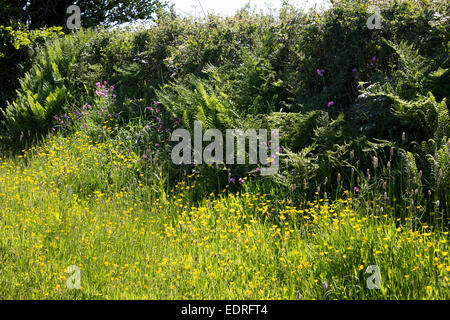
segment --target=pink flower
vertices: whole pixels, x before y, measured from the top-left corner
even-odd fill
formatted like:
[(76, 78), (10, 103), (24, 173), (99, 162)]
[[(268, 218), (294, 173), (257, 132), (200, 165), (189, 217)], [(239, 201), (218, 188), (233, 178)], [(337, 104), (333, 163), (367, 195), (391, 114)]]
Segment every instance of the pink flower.
[(328, 107), (330, 107), (334, 105), (336, 103), (334, 101), (330, 101), (329, 103), (328, 101)]
[(325, 71), (324, 69), (317, 69), (316, 71), (319, 76), (322, 77)]

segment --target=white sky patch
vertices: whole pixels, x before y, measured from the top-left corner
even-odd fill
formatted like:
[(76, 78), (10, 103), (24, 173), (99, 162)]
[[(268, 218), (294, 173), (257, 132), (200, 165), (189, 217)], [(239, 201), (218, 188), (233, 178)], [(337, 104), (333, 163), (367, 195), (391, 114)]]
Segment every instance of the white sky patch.
[[(257, 11), (261, 9), (265, 11), (272, 9), (279, 10), (282, 6), (282, 0), (171, 0), (174, 5), (177, 12), (183, 15), (192, 15), (196, 17), (200, 17), (203, 16), (203, 9), (206, 13), (211, 12), (224, 16), (232, 15), (238, 10), (243, 7), (249, 2), (252, 8), (256, 7)], [(330, 2), (329, 0), (291, 0), (288, 2), (298, 8), (309, 9), (315, 6), (319, 9), (321, 7), (328, 6)]]
[[(271, 10), (279, 10), (282, 6), (283, 0), (167, 0), (174, 4), (177, 13), (182, 16), (192, 16), (198, 18), (204, 18), (204, 11), (207, 15), (210, 12), (223, 16), (228, 16), (233, 15), (240, 9), (249, 3), (252, 9), (261, 10), (267, 12)], [(298, 8), (306, 10), (316, 7), (318, 10), (329, 7), (330, 3), (330, 0), (289, 0), (288, 2)], [(121, 28), (149, 28), (155, 23), (148, 20), (136, 20), (134, 21), (121, 24), (112, 28), (112, 29)]]

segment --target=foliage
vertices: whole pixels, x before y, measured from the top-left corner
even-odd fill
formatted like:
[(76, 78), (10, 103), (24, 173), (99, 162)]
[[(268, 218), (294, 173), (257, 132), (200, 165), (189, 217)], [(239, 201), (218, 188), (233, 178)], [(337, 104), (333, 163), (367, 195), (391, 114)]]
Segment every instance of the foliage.
[(57, 27), (43, 28), (29, 31), (24, 24), (16, 23), (8, 26), (0, 25), (0, 110), (3, 108), (7, 100), (11, 99), (19, 84), (18, 78), (22, 77), (31, 64), (32, 59), (35, 54), (36, 47), (42, 46), (46, 40), (53, 38), (54, 36), (62, 34), (62, 27)]
[[(151, 19), (153, 14), (168, 5), (165, 1), (153, 0), (133, 0), (121, 1), (109, 0), (105, 1), (101, 0), (80, 1), (70, 0), (65, 1), (51, 0), (17, 0), (13, 1), (5, 0), (1, 0), (2, 12), (0, 24), (7, 24), (10, 20), (22, 22), (28, 26), (30, 30), (46, 27), (56, 26), (65, 27), (65, 23), (68, 16), (67, 11), (68, 7), (75, 4), (80, 7), (81, 17), (81, 23), (84, 28), (95, 27), (102, 24), (107, 25), (112, 25), (136, 20), (137, 19)], [(8, 21), (2, 21), (6, 18)]]
[(156, 92), (158, 100), (171, 111), (174, 117), (182, 117), (185, 125), (188, 129), (193, 129), (194, 120), (200, 121), (205, 129), (213, 128), (222, 129), (240, 127), (239, 115), (235, 110), (235, 108), (227, 95), (216, 86), (214, 87), (193, 76), (188, 77), (186, 85), (178, 81), (163, 87)]
[[(379, 198), (367, 199), (365, 195), (346, 191), (346, 198), (333, 201), (321, 198), (300, 204), (287, 193), (275, 194), (258, 192), (259, 184), (248, 181), (240, 194), (208, 194), (194, 206), (192, 195), (204, 188), (199, 182), (200, 174), (190, 174), (164, 196), (155, 192), (153, 187), (157, 180), (140, 166), (136, 155), (115, 140), (96, 143), (80, 131), (70, 137), (53, 136), (43, 145), (26, 151), (21, 159), (1, 158), (0, 163), (0, 211), (3, 222), (0, 226), (1, 252), (0, 295), (5, 298), (28, 299), (267, 299), (448, 299), (449, 263), (448, 233), (425, 223), (418, 223), (409, 204), (396, 204), (394, 198), (384, 203)], [(369, 290), (366, 284), (369, 275), (364, 272), (370, 264), (379, 266), (381, 275), (380, 290)], [(81, 286), (79, 290), (69, 290), (67, 268), (72, 265), (81, 266)], [(394, 208), (401, 205), (406, 215), (400, 224), (394, 215)], [(153, 184), (143, 184), (140, 179), (149, 179)]]
[(20, 82), (20, 88), (17, 92), (17, 98), (11, 103), (9, 103), (3, 112), (5, 118), (4, 122), (9, 131), (10, 138), (17, 144), (25, 136), (36, 139), (46, 133), (51, 126), (52, 117), (55, 115), (67, 110), (74, 102), (76, 97), (72, 95), (77, 86), (81, 85), (75, 82), (73, 68), (74, 70), (76, 58), (87, 43), (87, 39), (92, 35), (92, 31), (85, 33), (79, 33), (77, 37), (66, 36), (63, 38), (55, 39), (46, 44), (45, 48), (37, 55), (36, 62), (32, 68)]
[[(199, 20), (161, 14), (149, 29), (85, 30), (46, 42), (6, 110), (0, 157), (0, 296), (7, 298), (72, 298), (259, 299), (270, 298), (303, 299), (448, 299), (449, 265), (450, 152), (448, 29), (446, 20), (448, 5), (407, 1), (380, 4), (384, 23), (381, 30), (366, 29), (367, 2), (342, 0), (323, 12), (301, 12), (285, 4), (278, 16), (256, 13), (247, 8), (228, 18), (212, 16)], [(179, 127), (193, 130), (193, 121), (200, 120), (204, 129), (280, 129), (280, 149), (271, 161), (281, 165), (275, 176), (259, 176), (264, 167), (252, 165), (173, 165), (171, 134)], [(82, 289), (66, 290), (66, 267), (77, 264), (82, 270)], [(369, 265), (381, 267), (381, 290), (366, 289), (365, 271)]]
[[(400, 130), (408, 128), (414, 135), (414, 139), (421, 141), (433, 137), (437, 127), (440, 131), (435, 133), (440, 136), (438, 140), (450, 134), (448, 130), (448, 108), (447, 110), (445, 99), (441, 102), (437, 102), (433, 94), (437, 88), (441, 88), (440, 81), (434, 79), (439, 79), (445, 76), (447, 69), (445, 70), (440, 67), (437, 71), (432, 71), (433, 66), (412, 47), (404, 42), (398, 45), (391, 42), (387, 42), (399, 56), (399, 67), (391, 76), (382, 83), (378, 82), (371, 85), (362, 92), (368, 96), (374, 97), (380, 100), (387, 98), (391, 101), (392, 115), (395, 119), (394, 124), (396, 123), (400, 126)], [(389, 118), (389, 115), (384, 114), (384, 119)], [(431, 86), (430, 83), (436, 83), (436, 86)], [(398, 136), (401, 132), (397, 132)]]

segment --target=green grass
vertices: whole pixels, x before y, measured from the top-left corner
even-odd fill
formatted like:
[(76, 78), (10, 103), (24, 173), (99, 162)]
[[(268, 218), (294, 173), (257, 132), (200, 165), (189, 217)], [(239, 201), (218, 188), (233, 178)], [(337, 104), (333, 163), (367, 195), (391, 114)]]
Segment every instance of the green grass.
[[(286, 193), (275, 197), (257, 192), (258, 184), (249, 177), (239, 194), (223, 193), (205, 195), (200, 202), (193, 202), (193, 195), (200, 186), (201, 177), (194, 172), (186, 182), (177, 184), (172, 190), (158, 189), (159, 182), (140, 171), (140, 159), (121, 144), (112, 140), (94, 142), (80, 131), (71, 137), (53, 136), (42, 146), (26, 151), (23, 157), (4, 156), (0, 162), (0, 298), (5, 299), (354, 299), (448, 299), (450, 270), (448, 234), (443, 228), (418, 222), (411, 208), (405, 208), (402, 220), (393, 215), (394, 204), (367, 203), (349, 193), (347, 198), (334, 201), (318, 198), (310, 202), (300, 202)], [(381, 274), (381, 289), (369, 291), (366, 282), (370, 275), (364, 272), (370, 264), (378, 266)], [(81, 289), (67, 289), (67, 268), (73, 264), (81, 268)]]

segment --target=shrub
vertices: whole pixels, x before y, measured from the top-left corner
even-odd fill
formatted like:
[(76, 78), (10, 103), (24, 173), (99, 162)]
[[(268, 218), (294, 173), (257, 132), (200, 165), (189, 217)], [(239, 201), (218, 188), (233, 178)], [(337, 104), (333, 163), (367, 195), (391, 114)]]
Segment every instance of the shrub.
[(55, 36), (62, 34), (62, 28), (58, 27), (43, 28), (35, 30), (28, 30), (25, 25), (16, 22), (6, 26), (0, 24), (0, 111), (5, 106), (7, 101), (13, 99), (15, 91), (18, 87), (20, 83), (18, 81), (31, 66), (32, 60), (40, 46), (42, 46), (46, 40), (49, 40)]
[(11, 138), (15, 143), (20, 145), (21, 139), (24, 135), (27, 137), (38, 138), (47, 132), (50, 127), (53, 115), (66, 111), (76, 100), (81, 98), (74, 95), (77, 83), (74, 79), (75, 73), (74, 71), (76, 58), (80, 53), (87, 42), (87, 39), (92, 36), (93, 32), (80, 32), (75, 36), (68, 36), (50, 41), (37, 56), (31, 69), (20, 82), (20, 89), (18, 89), (16, 99), (7, 105), (6, 109), (3, 112), (5, 118), (4, 123)]

